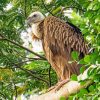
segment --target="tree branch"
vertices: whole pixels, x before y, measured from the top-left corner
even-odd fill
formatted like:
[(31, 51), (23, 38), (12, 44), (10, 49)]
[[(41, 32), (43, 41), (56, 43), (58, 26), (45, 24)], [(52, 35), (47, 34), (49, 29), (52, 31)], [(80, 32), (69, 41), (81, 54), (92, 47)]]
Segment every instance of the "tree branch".
[[(28, 60), (24, 60), (24, 61), (15, 64), (15, 65), (22, 66), (24, 63), (27, 63), (27, 62), (34, 61), (34, 60), (41, 60), (40, 58), (28, 58)], [(43, 59), (42, 60), (43, 60)]]
[(23, 55), (19, 52), (16, 50), (14, 50), (17, 54), (18, 55), (24, 58), (25, 60), (25, 58), (31, 61), (38, 60), (43, 60), (45, 59), (39, 58), (37, 58), (27, 57)]
[(84, 12), (86, 11), (82, 9), (75, 6), (68, 6), (70, 7), (65, 7), (61, 10), (63, 11), (67, 9), (67, 8), (71, 8), (83, 11)]
[(27, 4), (27, 0), (24, 0), (24, 12), (25, 18), (27, 18), (27, 14), (26, 10)]
[(29, 74), (35, 78), (44, 82), (49, 86), (49, 82), (46, 80), (40, 77), (36, 76), (36, 73), (30, 70), (26, 69), (14, 64), (16, 67), (17, 68), (18, 68), (24, 71)]
[(46, 60), (46, 58), (38, 54), (27, 48), (11, 40), (7, 38), (0, 34), (0, 36), (3, 38), (1, 39), (0, 40), (4, 40), (9, 42), (21, 48), (26, 50), (35, 55), (45, 60)]
[(0, 95), (2, 95), (5, 100), (7, 99), (6, 96), (7, 95), (5, 95), (1, 92), (0, 91)]
[(49, 77), (49, 87), (51, 87), (51, 72), (50, 74), (51, 70), (51, 66), (50, 65), (48, 73)]
[(53, 16), (55, 16), (46, 6), (44, 2), (44, 0), (41, 0), (44, 7), (47, 11), (48, 12)]
[(15, 83), (13, 82), (15, 93), (15, 100), (17, 100), (17, 95), (18, 97), (17, 90)]
[[(2, 37), (0, 40), (4, 40), (9, 42), (21, 48), (26, 50), (35, 55), (39, 57), (40, 58), (32, 58), (28, 60), (29, 61), (33, 61), (33, 59), (36, 60), (46, 60), (46, 58), (38, 54), (23, 46), (18, 44), (18, 43), (15, 42), (5, 37), (1, 34), (0, 33), (0, 37)], [(20, 68), (22, 70), (26, 72), (32, 76), (37, 79), (45, 82), (45, 84), (46, 82), (49, 87), (49, 83), (46, 79), (45, 81), (44, 79), (37, 76), (33, 74), (33, 71), (28, 70), (21, 67), (18, 65), (26, 62), (28, 62), (26, 61), (16, 64), (12, 64), (15, 66), (17, 67), (15, 68)], [(35, 74), (36, 74), (36, 73), (35, 72)]]
[(70, 81), (61, 87), (58, 91), (52, 90), (51, 91), (41, 95), (38, 95), (34, 97), (34, 96), (29, 99), (30, 100), (60, 100), (60, 99), (62, 96), (66, 98), (67, 99), (71, 94), (76, 93), (80, 90), (80, 89), (85, 88), (94, 82), (90, 79), (88, 79), (88, 73), (87, 75), (88, 71), (92, 68), (90, 66), (89, 68), (85, 70), (83, 74), (81, 74), (78, 76), (78, 80), (80, 80), (84, 81), (85, 79), (85, 84), (81, 85), (83, 84), (79, 84), (81, 83), (77, 81)]

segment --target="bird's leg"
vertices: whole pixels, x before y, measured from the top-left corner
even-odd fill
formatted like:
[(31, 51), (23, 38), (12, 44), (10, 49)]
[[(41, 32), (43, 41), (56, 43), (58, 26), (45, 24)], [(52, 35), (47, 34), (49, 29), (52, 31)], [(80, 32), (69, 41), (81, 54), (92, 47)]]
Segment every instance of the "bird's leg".
[(59, 79), (58, 83), (57, 83), (53, 86), (52, 86), (46, 91), (48, 92), (55, 89), (58, 85), (60, 80)]
[(64, 80), (63, 80), (57, 83), (57, 85), (54, 89), (54, 91), (58, 91), (64, 84), (69, 82), (70, 80), (71, 79), (66, 79)]
[(51, 87), (47, 90), (48, 92), (52, 90), (54, 91), (58, 91), (64, 84), (70, 81), (70, 79), (66, 79), (64, 80), (63, 80), (59, 82), (54, 86)]
[(55, 86), (51, 86), (47, 91), (48, 92), (56, 88), (56, 84)]

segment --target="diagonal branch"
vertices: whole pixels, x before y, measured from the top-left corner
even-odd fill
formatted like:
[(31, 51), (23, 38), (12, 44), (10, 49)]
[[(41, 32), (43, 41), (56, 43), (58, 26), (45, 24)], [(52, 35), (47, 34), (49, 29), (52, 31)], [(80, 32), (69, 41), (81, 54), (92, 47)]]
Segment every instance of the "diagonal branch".
[(28, 51), (33, 54), (45, 60), (47, 59), (45, 57), (38, 54), (27, 48), (11, 40), (5, 37), (1, 34), (0, 35), (2, 38), (3, 39), (0, 39), (1, 40), (4, 40), (9, 42), (23, 49)]
[(47, 11), (48, 12), (53, 16), (55, 16), (46, 6), (44, 2), (44, 0), (41, 0), (44, 7)]
[[(89, 68), (84, 71), (84, 73), (79, 75), (78, 78), (79, 81), (73, 81), (72, 80), (67, 83), (61, 87), (58, 91), (52, 90), (44, 94), (31, 97), (29, 100), (60, 100), (60, 99), (62, 96), (66, 98), (67, 100), (68, 98), (71, 94), (77, 93), (77, 92), (81, 90), (79, 89), (85, 88), (91, 84), (93, 83), (92, 77), (91, 79), (89, 78), (88, 77), (88, 72), (92, 67), (91, 65)], [(81, 80), (85, 82), (84, 84), (82, 84), (79, 82)]]
[(16, 50), (14, 50), (17, 54), (18, 55), (22, 57), (23, 58), (25, 58), (31, 61), (38, 60), (45, 60), (45, 59), (33, 57), (27, 57), (22, 54)]
[(13, 65), (17, 66), (15, 67), (21, 69), (22, 70), (30, 75), (35, 78), (44, 82), (49, 86), (49, 82), (46, 80), (38, 76), (37, 77), (35, 72), (21, 67), (16, 64)]
[[(9, 39), (5, 37), (1, 34), (0, 33), (0, 37), (2, 37), (0, 40), (3, 40), (11, 43), (21, 48), (26, 50), (35, 55), (39, 57), (39, 58), (28, 59), (30, 60), (28, 61), (33, 61), (33, 59), (36, 60), (46, 60), (46, 58), (45, 57), (40, 55), (25, 47)], [(45, 82), (45, 84), (46, 82), (48, 86), (49, 84), (50, 83), (46, 80), (42, 78), (35, 75), (35, 74), (37, 74), (32, 71), (26, 69), (19, 66), (19, 64), (27, 62), (27, 61), (23, 62), (17, 64), (13, 64), (17, 67), (15, 68), (18, 68), (26, 72), (32, 76), (37, 79)]]

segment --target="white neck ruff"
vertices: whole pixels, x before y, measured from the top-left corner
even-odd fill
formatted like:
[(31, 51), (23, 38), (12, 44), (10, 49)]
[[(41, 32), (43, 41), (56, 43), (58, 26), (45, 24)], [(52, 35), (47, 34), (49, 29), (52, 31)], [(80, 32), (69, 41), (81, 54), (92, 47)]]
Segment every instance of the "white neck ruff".
[(32, 24), (32, 31), (34, 35), (38, 38), (41, 38), (42, 33), (39, 33), (38, 26), (40, 23), (39, 21), (38, 23)]

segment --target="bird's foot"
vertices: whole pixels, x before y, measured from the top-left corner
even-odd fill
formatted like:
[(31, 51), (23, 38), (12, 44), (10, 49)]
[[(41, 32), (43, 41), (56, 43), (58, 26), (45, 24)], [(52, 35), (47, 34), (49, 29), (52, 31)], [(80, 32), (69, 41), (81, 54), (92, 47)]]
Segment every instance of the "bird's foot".
[(48, 92), (56, 88), (56, 84), (55, 86), (51, 86), (47, 91)]
[(66, 83), (70, 81), (70, 79), (66, 79), (64, 80), (59, 82), (54, 86), (50, 87), (47, 91), (47, 92), (52, 91), (57, 91)]
[(66, 79), (62, 81), (57, 83), (57, 85), (54, 89), (54, 91), (58, 91), (64, 84), (69, 82), (70, 80), (71, 79)]

